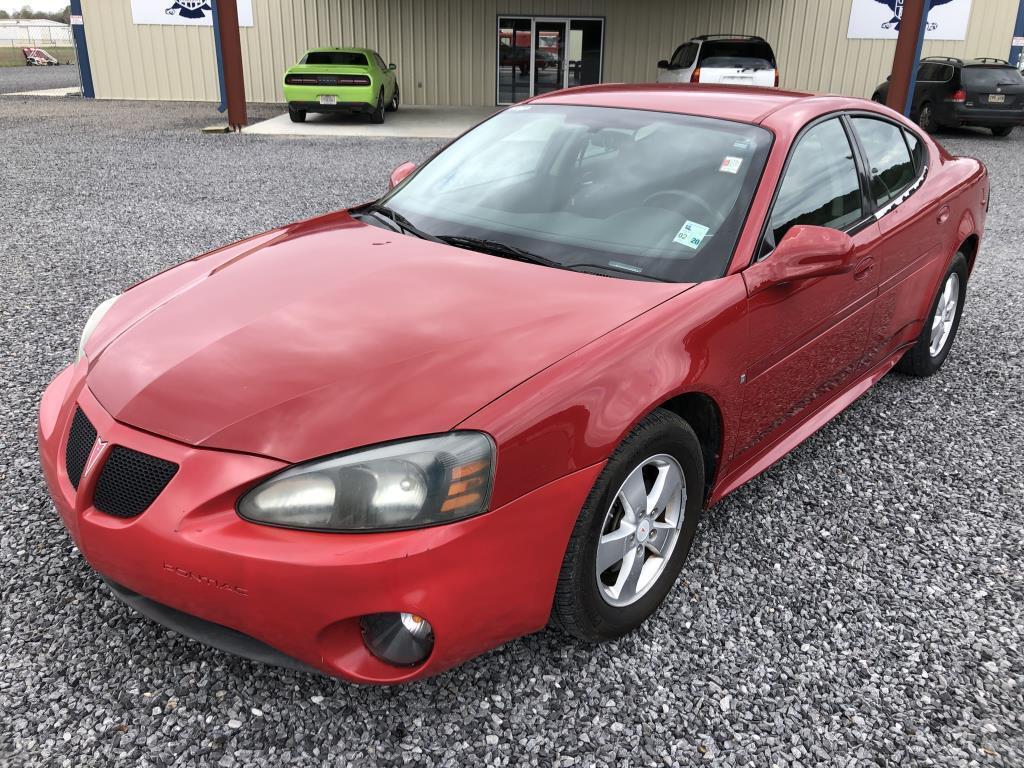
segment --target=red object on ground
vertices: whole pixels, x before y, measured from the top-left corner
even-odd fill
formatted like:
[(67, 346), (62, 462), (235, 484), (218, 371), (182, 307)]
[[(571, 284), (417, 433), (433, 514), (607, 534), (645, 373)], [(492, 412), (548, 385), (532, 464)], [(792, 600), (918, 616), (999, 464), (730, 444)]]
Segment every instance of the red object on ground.
[[(784, 456), (885, 374), (916, 339), (951, 260), (963, 245), (972, 264), (986, 216), (988, 177), (979, 161), (952, 157), (909, 122), (886, 108), (863, 100), (762, 89), (640, 85), (583, 87), (542, 97), (533, 102), (683, 112), (761, 125), (775, 140), (725, 276), (697, 284), (631, 281), (525, 264), (384, 231), (340, 211), (265, 233), (182, 264), (131, 288), (114, 305), (85, 344), (86, 358), (62, 371), (44, 392), (39, 417), (40, 457), (51, 494), (66, 526), (91, 566), (121, 587), (184, 614), (236, 630), (312, 668), (357, 682), (397, 682), (437, 673), (503, 642), (546, 626), (566, 544), (582, 504), (612, 450), (644, 415), (677, 396), (695, 392), (714, 401), (722, 436), (706, 502), (709, 506)], [(372, 444), (457, 429), (487, 432), (498, 447), (491, 510), (471, 519), (426, 529), (366, 534), (316, 533), (253, 524), (235, 513), (239, 496), (287, 465)], [(810, 122), (844, 112), (878, 116), (908, 129), (921, 143), (928, 170), (912, 194), (885, 215), (871, 218), (850, 235), (810, 227), (793, 238), (786, 262), (753, 259), (793, 142)], [(178, 465), (176, 473), (146, 513), (124, 520), (92, 505), (98, 477), (118, 445)], [(359, 629), (360, 616), (405, 611), (429, 620), (436, 644), (427, 661), (413, 668), (390, 666), (367, 651)], [(98, 434), (75, 489), (67, 468), (68, 435), (79, 407)]]

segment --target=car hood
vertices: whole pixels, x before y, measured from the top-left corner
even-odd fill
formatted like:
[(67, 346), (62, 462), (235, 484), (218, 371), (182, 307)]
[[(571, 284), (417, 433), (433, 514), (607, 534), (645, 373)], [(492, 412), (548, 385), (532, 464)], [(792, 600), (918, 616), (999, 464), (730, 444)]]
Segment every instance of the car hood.
[(293, 462), (382, 441), (445, 431), (540, 370), (688, 287), (684, 285), (634, 281), (584, 274), (507, 260), (393, 233), (355, 221), (345, 213), (335, 213), (272, 232), (177, 267), (128, 291), (114, 306), (89, 343), (88, 387), (108, 412), (120, 422), (188, 444), (259, 454)]

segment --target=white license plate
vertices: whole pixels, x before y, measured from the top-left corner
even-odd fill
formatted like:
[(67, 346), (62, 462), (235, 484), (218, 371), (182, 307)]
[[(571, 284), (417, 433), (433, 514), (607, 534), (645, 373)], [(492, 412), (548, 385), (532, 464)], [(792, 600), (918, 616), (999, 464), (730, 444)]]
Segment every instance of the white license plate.
[(1005, 94), (990, 94), (988, 97), (988, 103), (1005, 103)]
[(319, 95), (319, 101), (320, 105), (337, 105), (337, 97), (333, 95)]

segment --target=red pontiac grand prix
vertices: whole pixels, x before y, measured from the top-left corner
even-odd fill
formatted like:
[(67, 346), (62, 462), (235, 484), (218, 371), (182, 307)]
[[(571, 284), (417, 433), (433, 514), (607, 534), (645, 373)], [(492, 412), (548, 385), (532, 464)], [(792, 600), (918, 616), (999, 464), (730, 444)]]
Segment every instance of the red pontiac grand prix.
[(367, 683), (392, 683), (431, 675), (549, 623), (588, 641), (613, 639), (638, 627), (667, 596), (687, 557), (702, 511), (792, 450), (894, 367), (911, 376), (929, 376), (943, 365), (955, 337), (985, 220), (990, 185), (981, 162), (951, 156), (908, 120), (869, 100), (731, 87), (606, 85), (562, 91), (507, 109), (455, 140), (418, 169), (407, 163), (394, 172), (388, 193), (373, 203), (296, 223), (211, 252), (150, 278), (97, 307), (84, 328), (77, 360), (58, 375), (43, 395), (38, 426), (43, 470), (59, 514), (84, 556), (120, 598), (155, 620), (205, 642), (247, 657)]

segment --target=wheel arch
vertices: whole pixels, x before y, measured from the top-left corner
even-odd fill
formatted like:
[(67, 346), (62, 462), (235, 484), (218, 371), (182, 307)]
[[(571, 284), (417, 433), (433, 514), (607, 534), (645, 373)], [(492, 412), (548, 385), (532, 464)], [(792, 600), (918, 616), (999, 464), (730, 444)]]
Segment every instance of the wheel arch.
[(705, 481), (704, 502), (709, 498), (716, 479), (717, 472), (721, 464), (721, 454), (723, 442), (724, 425), (720, 406), (713, 398), (702, 392), (692, 391), (676, 395), (657, 406), (677, 415), (689, 424), (697, 436), (703, 456)]
[(980, 244), (980, 236), (976, 233), (972, 233), (958, 246), (957, 251), (964, 254), (967, 261), (968, 273), (969, 277), (973, 272), (974, 267), (977, 254)]

